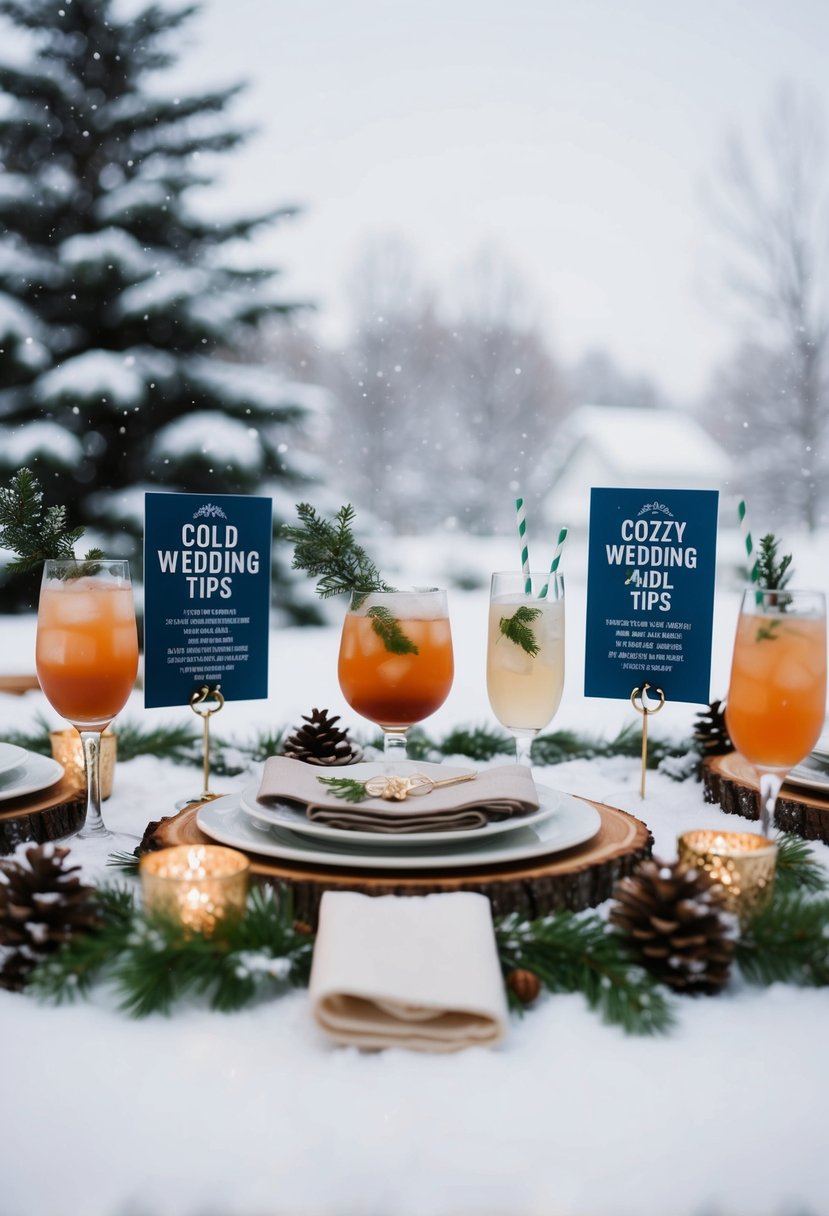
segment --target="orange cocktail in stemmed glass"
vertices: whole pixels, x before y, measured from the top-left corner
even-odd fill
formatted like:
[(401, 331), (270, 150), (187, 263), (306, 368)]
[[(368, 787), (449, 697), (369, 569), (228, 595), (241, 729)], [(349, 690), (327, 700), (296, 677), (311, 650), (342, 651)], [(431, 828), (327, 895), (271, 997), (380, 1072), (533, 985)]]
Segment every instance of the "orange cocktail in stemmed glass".
[(779, 791), (787, 772), (809, 754), (824, 728), (827, 678), (825, 597), (822, 592), (779, 590), (770, 591), (748, 588), (744, 593), (736, 635), (726, 710), (728, 732), (737, 750), (756, 767), (760, 780), (762, 834), (767, 833)]
[(384, 753), (387, 759), (406, 759), (406, 738), (409, 728), (435, 712), (444, 702), (450, 690), (454, 673), (453, 652), (446, 591), (429, 589), (421, 591), (353, 592), (343, 626), (338, 665), (339, 682), (345, 699), (355, 711), (381, 727), (384, 737)]
[(123, 708), (134, 686), (138, 664), (137, 630), (128, 562), (119, 560), (46, 560), (39, 601), (36, 648), (36, 664), (39, 683), (51, 706), (78, 730), (83, 744), (87, 782), (87, 811), (80, 837), (111, 835), (103, 824), (100, 807), (100, 735)]

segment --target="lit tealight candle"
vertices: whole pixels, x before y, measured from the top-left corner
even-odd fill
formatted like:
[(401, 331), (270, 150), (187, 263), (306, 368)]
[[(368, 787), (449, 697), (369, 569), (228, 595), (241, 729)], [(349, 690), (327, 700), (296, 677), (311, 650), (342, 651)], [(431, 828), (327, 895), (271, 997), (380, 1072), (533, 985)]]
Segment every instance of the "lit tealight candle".
[(219, 920), (231, 913), (241, 914), (245, 906), (250, 864), (247, 857), (239, 851), (221, 846), (180, 845), (144, 855), (140, 862), (144, 906), (148, 910), (160, 911), (178, 920), (187, 928), (207, 936), (213, 933)]
[[(80, 788), (85, 788), (86, 782), (84, 753), (80, 733), (74, 728), (50, 732), (50, 742), (53, 758), (63, 766), (67, 777)], [(117, 748), (117, 735), (106, 729), (101, 736), (101, 765), (100, 769), (101, 797), (105, 800), (112, 795)]]
[(682, 867), (703, 869), (725, 890), (729, 909), (743, 916), (763, 906), (772, 896), (777, 854), (777, 845), (765, 837), (752, 833), (721, 832), (716, 830), (697, 830), (683, 834), (678, 841), (678, 860)]

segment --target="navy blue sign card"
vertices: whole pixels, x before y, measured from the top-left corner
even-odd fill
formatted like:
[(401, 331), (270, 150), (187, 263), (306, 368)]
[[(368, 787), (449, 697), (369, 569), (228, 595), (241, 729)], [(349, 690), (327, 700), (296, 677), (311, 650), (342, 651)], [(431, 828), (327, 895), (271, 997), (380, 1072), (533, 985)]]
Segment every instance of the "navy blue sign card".
[(717, 490), (653, 490), (593, 488), (591, 492), (589, 535), (585, 672), (585, 696), (629, 699), (632, 691), (646, 683), (663, 691), (667, 701), (704, 704), (709, 700), (718, 499)]
[(225, 701), (267, 698), (268, 649), (271, 571), (272, 503), (270, 498), (149, 492), (145, 496), (144, 591), (145, 707), (188, 705), (192, 695), (203, 686), (219, 687)]

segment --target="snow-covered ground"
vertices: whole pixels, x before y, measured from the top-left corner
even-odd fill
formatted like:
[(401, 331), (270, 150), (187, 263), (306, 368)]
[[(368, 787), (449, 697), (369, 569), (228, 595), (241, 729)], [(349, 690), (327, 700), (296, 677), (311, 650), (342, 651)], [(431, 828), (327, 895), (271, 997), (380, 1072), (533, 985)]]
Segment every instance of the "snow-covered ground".
[[(578, 997), (544, 997), (497, 1050), (471, 1050), (452, 1057), (426, 1057), (397, 1050), (369, 1056), (327, 1045), (310, 1021), (304, 992), (226, 1017), (194, 1008), (136, 1023), (118, 1013), (104, 990), (88, 1003), (57, 1009), (0, 991), (3, 1115), (0, 1143), (1, 1216), (306, 1216), (704, 1216), (817, 1216), (829, 1212), (829, 1168), (823, 1150), (829, 1071), (825, 1040), (829, 993), (781, 986), (756, 991), (737, 981), (720, 997), (678, 1003), (678, 1025), (665, 1039), (638, 1040), (603, 1026)], [(221, 737), (245, 740), (260, 730), (296, 723), (313, 706), (326, 706), (356, 730), (366, 729), (343, 702), (336, 683), (337, 627), (320, 630), (275, 629), (271, 639), (269, 700), (226, 706), (215, 726)], [(542, 782), (629, 810), (649, 823), (659, 856), (673, 857), (680, 831), (724, 824), (719, 808), (704, 805), (700, 785), (650, 773), (646, 802), (640, 802), (635, 760), (567, 763), (536, 773)], [(451, 696), (426, 727), (438, 737), (454, 724), (494, 724), (483, 685), (487, 589), (450, 594), (458, 673)], [(118, 765), (114, 795), (104, 808), (110, 827), (135, 833), (201, 787), (201, 773), (147, 756)], [(628, 703), (586, 701), (581, 694), (584, 588), (579, 545), (566, 555), (568, 652), (567, 691), (554, 725), (610, 736), (634, 714)], [(416, 583), (422, 570), (464, 565), (481, 571), (514, 564), (513, 548), (506, 542), (466, 543), (448, 557), (435, 542), (399, 547), (400, 564)], [(725, 562), (718, 578), (711, 696), (724, 694), (740, 591)], [(0, 671), (33, 670), (33, 620), (4, 618), (0, 623)], [(829, 540), (795, 539), (797, 584), (827, 587)], [(0, 734), (53, 714), (37, 693), (0, 699)], [(651, 725), (652, 734), (687, 735), (699, 706), (668, 706)], [(187, 709), (144, 711), (137, 692), (124, 716), (148, 724), (187, 720)], [(73, 846), (90, 873), (104, 873), (100, 845)], [(217, 791), (232, 791), (250, 778), (215, 780)], [(829, 866), (829, 849), (815, 849)]]

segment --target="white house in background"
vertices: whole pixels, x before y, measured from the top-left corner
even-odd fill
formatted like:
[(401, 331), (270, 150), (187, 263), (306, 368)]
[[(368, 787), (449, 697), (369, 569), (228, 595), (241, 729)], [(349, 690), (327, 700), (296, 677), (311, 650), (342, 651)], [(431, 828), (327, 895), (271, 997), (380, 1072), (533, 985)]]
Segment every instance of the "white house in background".
[(544, 515), (551, 526), (565, 525), (575, 530), (588, 529), (590, 487), (716, 489), (721, 492), (720, 509), (722, 519), (728, 520), (734, 512), (730, 488), (733, 483), (733, 464), (723, 448), (690, 415), (676, 410), (612, 407), (584, 405), (571, 412), (555, 435), (545, 474), (550, 489), (544, 498)]

